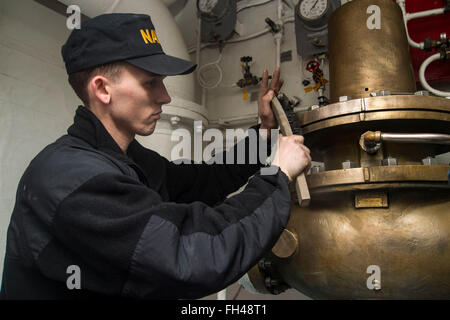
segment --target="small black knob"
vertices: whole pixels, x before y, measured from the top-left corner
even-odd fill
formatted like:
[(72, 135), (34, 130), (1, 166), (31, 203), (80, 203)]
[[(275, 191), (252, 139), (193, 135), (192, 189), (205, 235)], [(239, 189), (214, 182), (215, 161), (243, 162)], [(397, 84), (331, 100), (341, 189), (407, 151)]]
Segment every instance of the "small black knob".
[(252, 57), (250, 56), (244, 56), (240, 58), (240, 61), (244, 63), (247, 63), (252, 61)]
[(279, 25), (274, 22), (274, 21), (267, 17), (265, 20), (266, 23), (271, 27), (272, 31), (272, 32), (276, 33), (280, 31), (281, 30)]

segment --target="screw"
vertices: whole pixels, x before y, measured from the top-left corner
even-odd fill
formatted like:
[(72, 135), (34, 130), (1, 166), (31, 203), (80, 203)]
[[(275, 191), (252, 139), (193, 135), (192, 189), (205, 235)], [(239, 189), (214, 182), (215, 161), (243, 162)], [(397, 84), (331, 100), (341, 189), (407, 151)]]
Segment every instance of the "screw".
[(258, 264), (261, 269), (264, 270), (270, 269), (272, 266), (272, 262), (270, 261), (264, 260), (260, 260)]
[(393, 158), (389, 156), (388, 158), (382, 160), (383, 167), (384, 166), (393, 166), (397, 165), (397, 159), (395, 158)]
[(429, 156), (423, 159), (422, 160), (423, 165), (431, 165), (435, 164), (435, 159), (433, 157)]
[(351, 97), (349, 96), (340, 96), (339, 98), (339, 102), (343, 102), (351, 100)]
[(312, 174), (321, 172), (325, 171), (325, 167), (323, 162), (318, 162), (313, 165), (312, 166), (310, 170), (311, 175)]
[(425, 90), (423, 90), (415, 92), (415, 95), (419, 95), (428, 96), (430, 95), (430, 92)]
[(318, 173), (320, 172), (320, 166), (315, 166), (311, 167), (311, 174)]
[(269, 277), (266, 277), (265, 279), (265, 283), (266, 287), (269, 287), (267, 288), (278, 286), (280, 283), (281, 282), (277, 279), (273, 279)]
[(357, 168), (359, 167), (358, 163), (354, 162), (355, 161), (345, 160), (346, 161), (342, 162), (342, 168), (344, 169)]

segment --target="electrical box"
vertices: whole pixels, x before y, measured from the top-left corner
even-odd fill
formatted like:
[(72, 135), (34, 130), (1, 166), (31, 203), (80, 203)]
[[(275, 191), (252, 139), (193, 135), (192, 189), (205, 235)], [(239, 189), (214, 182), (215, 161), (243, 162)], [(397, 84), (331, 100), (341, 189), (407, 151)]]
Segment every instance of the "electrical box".
[(216, 42), (223, 41), (230, 37), (234, 31), (237, 19), (237, 11), (236, 0), (197, 0), (197, 8), (200, 14), (201, 20), (201, 42)]
[(328, 20), (331, 15), (341, 4), (341, 0), (300, 0), (295, 9), (295, 29), (296, 35), (297, 51), (300, 56), (308, 56), (328, 52)]

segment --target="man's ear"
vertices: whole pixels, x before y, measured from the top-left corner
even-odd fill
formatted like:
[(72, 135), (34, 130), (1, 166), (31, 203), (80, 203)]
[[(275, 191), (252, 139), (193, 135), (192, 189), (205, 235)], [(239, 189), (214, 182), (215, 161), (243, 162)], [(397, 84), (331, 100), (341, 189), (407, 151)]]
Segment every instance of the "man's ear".
[(111, 94), (110, 90), (109, 81), (108, 79), (100, 75), (97, 75), (92, 78), (89, 82), (89, 88), (93, 96), (93, 98), (104, 104), (109, 104), (111, 100)]

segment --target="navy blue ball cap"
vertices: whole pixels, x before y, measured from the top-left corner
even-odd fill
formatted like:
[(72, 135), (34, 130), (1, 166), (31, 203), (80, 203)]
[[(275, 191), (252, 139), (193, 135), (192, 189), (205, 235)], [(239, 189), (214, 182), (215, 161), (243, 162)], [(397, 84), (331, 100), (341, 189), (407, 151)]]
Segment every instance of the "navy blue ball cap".
[(77, 72), (116, 61), (125, 61), (137, 67), (156, 74), (167, 76), (186, 74), (193, 72), (197, 65), (193, 62), (168, 55), (164, 53), (149, 15), (141, 14), (114, 13), (100, 15), (82, 23), (80, 29), (74, 29), (62, 49), (62, 55), (68, 75)]

